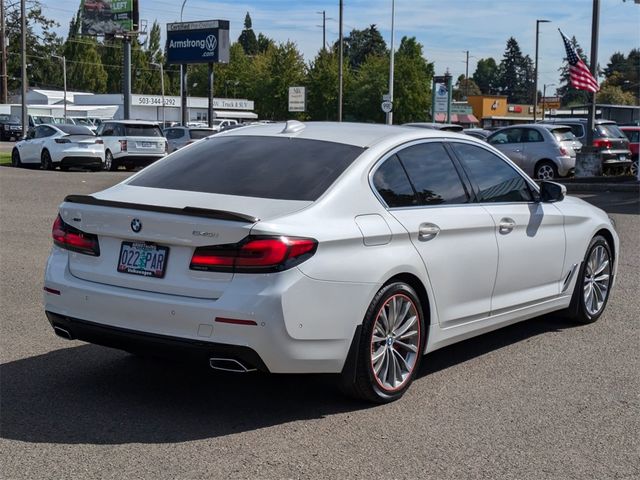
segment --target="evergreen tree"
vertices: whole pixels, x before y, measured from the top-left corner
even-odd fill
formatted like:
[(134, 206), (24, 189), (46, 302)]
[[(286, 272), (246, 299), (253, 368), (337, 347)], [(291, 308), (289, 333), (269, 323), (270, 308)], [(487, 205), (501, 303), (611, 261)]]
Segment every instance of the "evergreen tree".
[(464, 75), (460, 75), (457, 80), (452, 93), (453, 100), (460, 101), (465, 100), (467, 96), (474, 95), (480, 95), (481, 93), (480, 89), (477, 85), (472, 78), (466, 79)]
[(258, 52), (263, 53), (264, 53), (270, 48), (275, 48), (275, 43), (273, 40), (266, 36), (259, 32), (257, 40), (258, 46)]
[[(344, 57), (348, 59), (351, 68), (358, 69), (368, 56), (373, 55), (378, 56), (387, 55), (387, 49), (386, 44), (375, 24), (371, 24), (368, 28), (361, 30), (354, 29), (343, 41), (343, 51)], [(334, 44), (334, 50), (339, 49), (339, 43)]]
[(533, 67), (531, 59), (527, 56), (523, 56), (519, 46), (515, 38), (511, 37), (507, 42), (506, 49), (499, 67), (499, 73), (497, 89), (500, 94), (508, 96), (508, 103), (532, 103), (533, 99)]
[(473, 80), (480, 90), (482, 94), (488, 95), (491, 94), (496, 94), (499, 82), (499, 68), (494, 59), (490, 57), (486, 59), (481, 59), (478, 61), (476, 69), (472, 77)]
[(423, 46), (413, 37), (403, 37), (395, 57), (394, 88), (394, 123), (400, 124), (415, 121), (426, 120), (431, 108), (431, 82), (434, 72), (433, 64), (426, 61), (423, 56)]
[(245, 17), (244, 24), (244, 28), (239, 37), (238, 41), (242, 46), (244, 50), (247, 55), (254, 55), (258, 53), (259, 49), (258, 41), (254, 32), (252, 28), (252, 21), (249, 12), (247, 12)]

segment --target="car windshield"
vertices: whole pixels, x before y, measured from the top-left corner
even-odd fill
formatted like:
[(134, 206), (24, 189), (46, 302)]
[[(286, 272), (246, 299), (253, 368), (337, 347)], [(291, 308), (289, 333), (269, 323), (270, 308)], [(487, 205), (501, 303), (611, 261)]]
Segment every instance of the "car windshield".
[(34, 123), (37, 125), (42, 124), (52, 124), (55, 122), (54, 121), (53, 117), (41, 116), (33, 116), (32, 118)]
[(20, 123), (20, 119), (16, 116), (3, 114), (1, 115), (0, 116), (0, 121), (10, 123)]
[(56, 125), (56, 127), (64, 133), (68, 135), (89, 135), (93, 136), (94, 134), (88, 127), (77, 125), (64, 124), (62, 125)]
[(83, 118), (75, 118), (74, 120), (77, 125), (93, 126), (93, 125), (89, 119)]
[(315, 201), (364, 150), (360, 147), (326, 141), (292, 138), (283, 138), (252, 136), (210, 137), (197, 143), (188, 149), (177, 151), (164, 160), (149, 167), (130, 181), (130, 185), (146, 187), (273, 199)]
[(155, 125), (133, 124), (125, 124), (124, 127), (126, 136), (133, 136), (156, 137), (161, 137), (163, 136), (162, 132), (159, 127)]
[(625, 136), (616, 124), (600, 124), (595, 126), (595, 130), (598, 136), (602, 137), (615, 138), (626, 138)]
[(557, 141), (573, 141), (577, 140), (575, 136), (569, 127), (565, 127), (567, 128), (563, 128), (553, 129), (552, 132)]
[(189, 135), (191, 139), (201, 139), (207, 137), (216, 133), (215, 130), (203, 129), (192, 129), (190, 130), (189, 131)]

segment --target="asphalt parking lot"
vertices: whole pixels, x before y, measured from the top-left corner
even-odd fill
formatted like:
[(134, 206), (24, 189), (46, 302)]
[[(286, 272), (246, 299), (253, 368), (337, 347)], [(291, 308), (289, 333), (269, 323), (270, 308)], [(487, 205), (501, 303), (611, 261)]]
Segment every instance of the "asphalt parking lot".
[(420, 375), (403, 399), (390, 405), (374, 407), (343, 398), (327, 376), (225, 375), (191, 365), (138, 358), (123, 352), (77, 342), (68, 342), (54, 336), (41, 308), (43, 268), (51, 245), (50, 230), (59, 203), (69, 193), (92, 193), (129, 176), (126, 172), (51, 172), (0, 167), (0, 477), (8, 479), (63, 478), (183, 478), (262, 478), (581, 479), (639, 479), (640, 475), (640, 205), (637, 193), (584, 193), (579, 196), (608, 210), (616, 222), (623, 247), (616, 287), (603, 317), (591, 326), (575, 326), (553, 315), (537, 318), (429, 354), (423, 361)]

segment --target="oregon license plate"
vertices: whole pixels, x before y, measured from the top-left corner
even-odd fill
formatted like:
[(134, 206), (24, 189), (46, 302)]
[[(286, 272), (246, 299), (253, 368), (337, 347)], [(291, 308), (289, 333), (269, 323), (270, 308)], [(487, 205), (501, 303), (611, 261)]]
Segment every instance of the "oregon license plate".
[(142, 148), (156, 148), (157, 146), (158, 145), (154, 142), (141, 142), (141, 144), (140, 144)]
[(117, 269), (119, 272), (151, 277), (163, 278), (165, 274), (169, 248), (145, 242), (122, 242), (120, 252)]

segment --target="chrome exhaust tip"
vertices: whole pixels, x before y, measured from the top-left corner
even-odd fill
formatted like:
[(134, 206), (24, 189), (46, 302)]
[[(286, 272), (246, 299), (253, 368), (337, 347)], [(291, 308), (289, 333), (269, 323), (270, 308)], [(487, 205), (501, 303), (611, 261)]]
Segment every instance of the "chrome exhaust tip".
[(73, 337), (70, 331), (58, 326), (53, 326), (54, 331), (56, 335), (67, 340), (73, 340)]
[(209, 358), (209, 364), (212, 369), (222, 371), (237, 373), (246, 373), (256, 371), (256, 368), (249, 367), (245, 365), (241, 362), (235, 359), (229, 358)]

